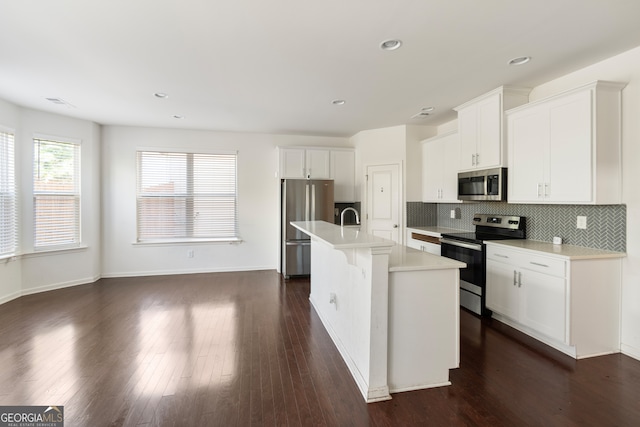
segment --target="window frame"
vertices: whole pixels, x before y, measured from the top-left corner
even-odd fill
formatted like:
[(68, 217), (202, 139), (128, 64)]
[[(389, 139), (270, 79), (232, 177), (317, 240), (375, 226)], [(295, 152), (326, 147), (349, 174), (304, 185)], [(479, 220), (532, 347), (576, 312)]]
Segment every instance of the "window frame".
[[(135, 153), (136, 184), (135, 235), (134, 245), (150, 245), (206, 243), (237, 243), (242, 242), (239, 230), (239, 208), (238, 164), (239, 156), (238, 151), (220, 150), (198, 150), (150, 147), (137, 147)], [(141, 189), (142, 172), (140, 168), (140, 157), (142, 153), (169, 154), (184, 155), (188, 158), (199, 155), (206, 156), (234, 156), (234, 183), (235, 193), (228, 193), (233, 195), (234, 205), (233, 236), (219, 236), (197, 237), (187, 235), (193, 232), (194, 227), (193, 220), (189, 221), (189, 212), (191, 212), (191, 218), (195, 218), (192, 207), (195, 194), (193, 190), (194, 168), (192, 162), (185, 167), (186, 176), (184, 182), (192, 189), (191, 193), (174, 193), (174, 199), (192, 200), (184, 203), (190, 207), (185, 207), (184, 217), (179, 217), (184, 221), (186, 234), (179, 236), (145, 237), (141, 235), (141, 215), (140, 211), (141, 201), (148, 198)]]
[[(16, 143), (16, 135), (14, 129), (0, 125), (0, 134), (9, 135), (10, 139), (11, 147), (7, 145), (6, 149), (0, 145), (0, 195), (0, 199), (6, 197), (9, 201), (8, 205), (13, 204), (13, 208), (6, 211), (0, 211), (0, 221), (4, 221), (8, 224), (8, 228), (0, 228), (0, 231), (3, 230), (7, 233), (0, 236), (0, 260), (13, 258), (19, 254), (20, 244), (18, 214), (19, 196), (17, 184)], [(3, 144), (5, 138), (0, 136), (0, 144)], [(3, 170), (3, 166), (6, 166), (6, 176)], [(1, 201), (0, 206), (6, 206)]]
[[(74, 138), (56, 136), (40, 134), (34, 134), (32, 138), (33, 155), (32, 158), (32, 176), (33, 180), (32, 189), (32, 196), (33, 204), (32, 208), (33, 216), (33, 252), (45, 252), (83, 248), (82, 235), (82, 141), (78, 139)], [(38, 141), (43, 142), (71, 145), (73, 145), (74, 163), (73, 169), (74, 173), (73, 186), (73, 191), (44, 191), (36, 190), (36, 149)], [(73, 223), (73, 236), (71, 242), (66, 242), (47, 244), (38, 244), (38, 198), (57, 197), (64, 199), (73, 199), (76, 211), (75, 216), (76, 219)]]

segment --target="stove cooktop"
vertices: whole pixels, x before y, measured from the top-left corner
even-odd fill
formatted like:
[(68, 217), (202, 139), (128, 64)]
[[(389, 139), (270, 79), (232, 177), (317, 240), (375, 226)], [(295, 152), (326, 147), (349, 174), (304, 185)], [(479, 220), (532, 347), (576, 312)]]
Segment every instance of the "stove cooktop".
[(478, 232), (464, 232), (462, 233), (450, 233), (442, 234), (442, 237), (471, 243), (481, 243), (486, 240), (500, 240), (524, 238), (517, 235), (508, 235), (490, 234)]
[(441, 237), (472, 243), (481, 243), (486, 240), (525, 239), (525, 228), (526, 218), (517, 216), (475, 214), (473, 220), (476, 227), (476, 231), (456, 233), (444, 233)]

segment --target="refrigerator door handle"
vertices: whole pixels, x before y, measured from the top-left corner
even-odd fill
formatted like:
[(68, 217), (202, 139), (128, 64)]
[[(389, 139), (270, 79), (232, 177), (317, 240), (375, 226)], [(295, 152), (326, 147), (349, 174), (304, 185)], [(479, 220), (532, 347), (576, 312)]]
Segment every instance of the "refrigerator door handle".
[(305, 184), (305, 221), (309, 221), (309, 214), (310, 210), (309, 201), (309, 186)]
[(316, 202), (315, 204), (316, 198), (316, 188), (315, 184), (311, 184), (311, 210), (312, 216), (311, 220), (314, 221), (317, 219), (315, 217), (316, 213)]

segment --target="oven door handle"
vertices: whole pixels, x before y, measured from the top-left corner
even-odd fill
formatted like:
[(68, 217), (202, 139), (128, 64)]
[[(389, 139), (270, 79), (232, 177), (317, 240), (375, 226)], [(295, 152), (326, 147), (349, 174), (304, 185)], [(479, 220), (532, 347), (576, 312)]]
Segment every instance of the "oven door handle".
[(449, 244), (449, 245), (461, 247), (477, 251), (482, 251), (482, 245), (478, 244), (468, 243), (441, 238), (440, 241), (441, 244)]

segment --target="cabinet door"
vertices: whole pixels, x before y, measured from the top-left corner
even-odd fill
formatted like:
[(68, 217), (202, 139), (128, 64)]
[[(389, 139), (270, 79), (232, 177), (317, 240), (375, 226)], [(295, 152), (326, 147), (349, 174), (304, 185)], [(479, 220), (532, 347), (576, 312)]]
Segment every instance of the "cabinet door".
[(518, 272), (518, 288), (521, 294), (520, 320), (522, 324), (531, 328), (560, 342), (565, 342), (566, 310), (566, 279), (523, 269)]
[(519, 317), (520, 303), (520, 294), (516, 285), (514, 285), (516, 272), (515, 268), (509, 265), (491, 260), (487, 260), (486, 267), (486, 304), (489, 309), (517, 321)]
[(572, 203), (581, 202), (588, 203), (592, 201), (592, 149), (593, 145), (592, 136), (592, 90), (577, 93), (556, 101), (549, 105), (549, 134), (548, 201), (557, 203), (566, 202)]
[(478, 121), (477, 128), (477, 144), (476, 167), (482, 169), (501, 166), (502, 160), (502, 125), (503, 121), (500, 94), (495, 94), (478, 104), (477, 117)]
[(302, 179), (306, 178), (305, 173), (305, 149), (287, 148), (279, 148), (279, 176), (283, 179)]
[(355, 202), (355, 152), (348, 150), (332, 150), (330, 164), (331, 170), (331, 174), (330, 178), (334, 180), (334, 198), (336, 202)]
[(442, 140), (438, 139), (423, 144), (422, 149), (422, 167), (423, 171), (422, 178), (422, 202), (441, 202), (441, 197), (443, 170), (443, 157), (444, 153)]
[(331, 172), (330, 167), (330, 150), (307, 149), (306, 152), (306, 170), (307, 178), (316, 179), (330, 179)]
[(508, 116), (507, 122), (508, 126), (508, 149), (510, 158), (508, 175), (508, 202), (513, 203), (540, 203), (544, 201), (545, 190), (549, 191), (545, 184), (545, 159), (548, 155), (548, 140), (549, 122), (547, 109), (541, 106), (515, 112)]
[(460, 147), (458, 133), (453, 133), (433, 138), (423, 143), (422, 150), (422, 167), (423, 171), (422, 180), (422, 202), (450, 203), (457, 202), (457, 177)]
[(458, 199), (458, 181), (457, 177), (458, 171), (458, 162), (460, 150), (459, 135), (456, 133), (443, 138), (442, 145), (443, 159), (441, 160), (442, 164), (441, 189), (441, 202), (460, 202)]
[(469, 170), (475, 168), (475, 157), (477, 153), (478, 113), (477, 106), (473, 105), (462, 109), (458, 113), (458, 129), (460, 142), (459, 163), (459, 170)]

